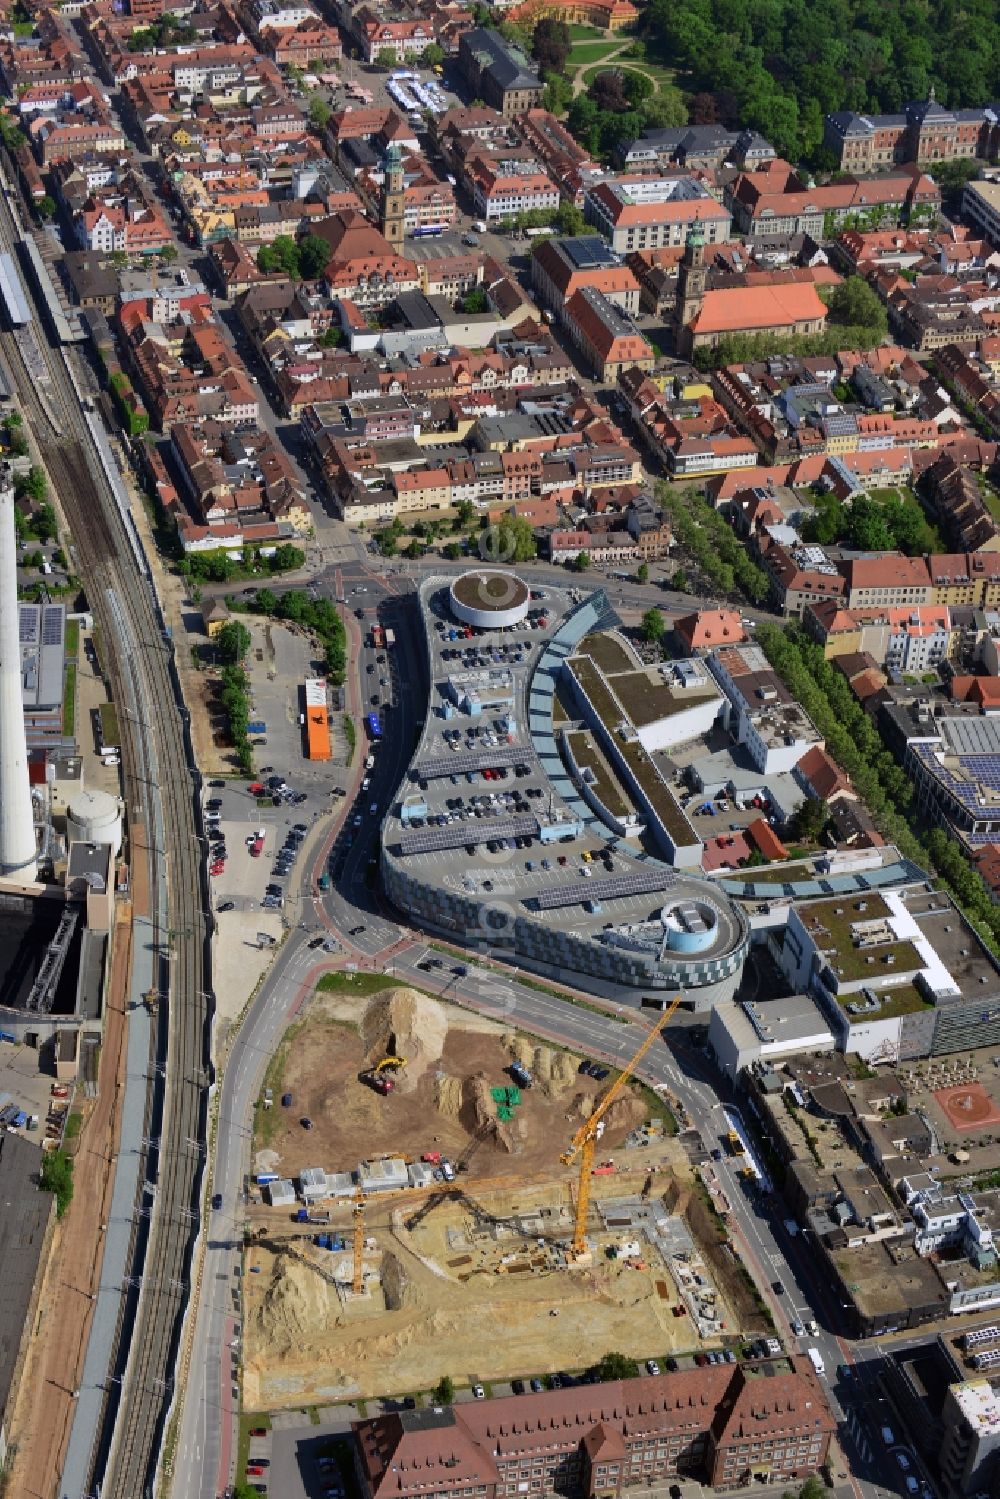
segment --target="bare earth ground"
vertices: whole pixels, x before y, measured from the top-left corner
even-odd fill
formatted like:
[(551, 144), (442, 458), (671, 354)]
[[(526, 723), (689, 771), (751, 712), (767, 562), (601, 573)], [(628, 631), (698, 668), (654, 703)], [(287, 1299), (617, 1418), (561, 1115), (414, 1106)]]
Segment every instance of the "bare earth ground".
[(74, 1162), (74, 1198), (66, 1217), (58, 1224), (46, 1271), (10, 1436), (14, 1457), (5, 1493), (11, 1499), (47, 1499), (55, 1493), (75, 1408), (72, 1391), (80, 1382), (93, 1305), (90, 1299), (99, 1282), (103, 1250), (102, 1222), (107, 1221), (112, 1188), (111, 1163), (118, 1141), (120, 1097), (124, 1078), (126, 1025), (123, 1001), (130, 959), (131, 923), (128, 908), (119, 905), (100, 1065), (98, 1098), (83, 1105), (85, 1120)]
[[(398, 1152), (413, 1160), (426, 1150), (441, 1150), (457, 1162), (471, 1141), (474, 1147), (452, 1193), (369, 1199), (366, 1211), (366, 1293), (355, 1300), (349, 1292), (351, 1253), (320, 1249), (292, 1225), (289, 1209), (250, 1208), (251, 1223), (267, 1237), (247, 1250), (244, 1395), (248, 1408), (265, 1409), (428, 1389), (445, 1373), (464, 1382), (583, 1367), (615, 1348), (644, 1359), (691, 1347), (698, 1340), (688, 1317), (671, 1314), (679, 1299), (669, 1273), (658, 1257), (608, 1260), (603, 1251), (623, 1235), (599, 1232), (595, 1213), (590, 1226), (598, 1251), (590, 1268), (566, 1269), (555, 1246), (570, 1235), (577, 1173), (559, 1163), (559, 1154), (591, 1107), (600, 1084), (576, 1075), (577, 1059), (505, 1033), (491, 1023), (404, 990), (394, 990), (392, 1015), (413, 1027), (407, 1043), (416, 1041), (405, 1084), (385, 1099), (357, 1081), (357, 1071), (386, 1043), (386, 1027), (361, 1016), (367, 1002), (342, 995), (317, 995), (304, 1021), (290, 1032), (272, 1068), (271, 1085), (293, 1092), (293, 1107), (261, 1114), (258, 1146), (274, 1151), (282, 1174), (294, 1176), (307, 1164), (352, 1171), (361, 1159)], [(626, 1096), (599, 1146), (598, 1159), (614, 1158), (616, 1174), (592, 1178), (593, 1197), (622, 1197), (689, 1184), (691, 1171), (676, 1142), (623, 1149), (624, 1136), (647, 1115), (641, 1099)], [(533, 1066), (538, 1083), (522, 1096), (508, 1144), (474, 1137), (483, 1127), (482, 1083), (501, 1086), (514, 1047)], [(333, 1226), (350, 1244), (349, 1204), (330, 1208)], [(529, 1214), (532, 1223), (507, 1227), (513, 1214)], [(360, 1022), (369, 1050), (345, 1019)], [(736, 1331), (734, 1315), (724, 1307), (726, 1331)], [(315, 1121), (310, 1133), (298, 1124), (303, 1114)]]
[[(404, 1092), (406, 1081), (385, 1098), (357, 1080), (365, 1057), (355, 1024), (367, 1001), (346, 995), (318, 993), (310, 1003), (308, 1017), (287, 1035), (268, 1080), (277, 1097), (289, 1090), (293, 1101), (290, 1110), (276, 1108), (260, 1119), (264, 1142), (277, 1156), (283, 1176), (295, 1176), (304, 1166), (322, 1166), (328, 1171), (352, 1171), (361, 1160), (399, 1152), (413, 1159), (434, 1149), (457, 1159), (475, 1135), (474, 1106), (456, 1083), (482, 1072), (489, 1087), (511, 1084), (505, 1070), (513, 1056), (499, 1025), (450, 1007), (427, 1002), (448, 1016), (445, 1044), (436, 1058), (428, 1058), (412, 1092)], [(565, 1056), (559, 1080), (524, 1091), (511, 1128), (511, 1151), (488, 1140), (478, 1145), (469, 1161), (469, 1179), (517, 1172), (519, 1177), (550, 1170), (563, 1175), (557, 1157), (593, 1106), (600, 1084), (577, 1074), (578, 1057)], [(601, 1153), (608, 1152), (645, 1116), (642, 1105), (625, 1102), (601, 1143)], [(522, 1042), (523, 1056), (531, 1067), (536, 1047)], [(306, 1115), (315, 1127), (306, 1133), (298, 1121)], [(411, 1055), (409, 1073), (421, 1064)]]

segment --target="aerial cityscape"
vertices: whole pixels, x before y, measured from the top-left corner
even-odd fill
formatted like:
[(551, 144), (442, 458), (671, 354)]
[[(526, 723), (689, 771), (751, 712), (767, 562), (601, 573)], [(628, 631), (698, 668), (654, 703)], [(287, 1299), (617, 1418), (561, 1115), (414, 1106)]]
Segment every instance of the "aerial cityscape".
[(849, 0), (62, 0), (8, 0), (0, 15), (0, 1261), (0, 1497), (19, 1499), (696, 1499), (765, 1486), (784, 1499), (1000, 1499), (1000, 11), (982, 0), (875, 7)]

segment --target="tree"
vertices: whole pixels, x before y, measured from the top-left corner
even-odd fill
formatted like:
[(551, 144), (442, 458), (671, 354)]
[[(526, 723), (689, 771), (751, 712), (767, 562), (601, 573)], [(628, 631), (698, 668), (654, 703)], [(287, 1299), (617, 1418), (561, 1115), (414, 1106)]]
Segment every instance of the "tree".
[(586, 226), (583, 211), (573, 203), (566, 200), (561, 203), (556, 218), (556, 225), (561, 234), (568, 236), (578, 236), (584, 234)]
[(523, 517), (504, 517), (496, 528), (494, 535), (496, 547), (496, 560), (504, 562), (521, 562), (532, 560), (537, 554), (537, 543), (530, 523)]
[(688, 107), (684, 95), (680, 90), (669, 85), (661, 85), (658, 91), (642, 104), (641, 109), (646, 127), (655, 128), (667, 128), (682, 127), (688, 123)]
[(618, 1352), (611, 1351), (605, 1354), (596, 1366), (596, 1371), (601, 1381), (613, 1381), (637, 1378), (639, 1374), (639, 1367), (637, 1361), (631, 1357)]
[(37, 502), (43, 501), (47, 493), (47, 483), (44, 470), (37, 466), (32, 466), (26, 475), (19, 475), (15, 481), (15, 493), (17, 497), (27, 496)]
[(482, 287), (476, 286), (468, 291), (462, 301), (462, 310), (468, 315), (485, 313), (488, 309), (488, 301), (486, 293)]
[(308, 117), (310, 125), (316, 134), (322, 135), (328, 123), (332, 112), (328, 103), (319, 94), (314, 94), (310, 100), (308, 108)]
[(656, 643), (661, 641), (666, 631), (666, 624), (663, 615), (659, 609), (652, 607), (644, 613), (641, 623), (641, 632), (644, 639), (651, 643)]
[(648, 563), (642, 562), (637, 571), (637, 581), (642, 585), (648, 583), (650, 573)]
[(267, 615), (274, 614), (277, 603), (277, 597), (271, 589), (263, 588), (256, 591), (255, 600), (255, 607), (257, 612)]
[(542, 99), (543, 107), (555, 115), (561, 115), (567, 110), (573, 96), (571, 79), (557, 73), (549, 72), (543, 74), (545, 85)]
[(435, 1404), (446, 1405), (453, 1404), (455, 1391), (454, 1383), (451, 1377), (443, 1374), (432, 1393)]
[(877, 502), (866, 496), (859, 496), (852, 503), (847, 517), (846, 539), (852, 547), (862, 551), (889, 551), (894, 549), (894, 538)]
[(173, 264), (178, 258), (178, 248), (173, 244), (166, 244), (161, 247), (157, 253), (159, 260), (165, 264)]
[(829, 296), (829, 312), (831, 321), (840, 324), (878, 330), (880, 339), (886, 336), (887, 329), (887, 316), (885, 308), (877, 295), (864, 279), (857, 275), (850, 275), (833, 288)]
[(396, 49), (387, 47), (379, 50), (375, 60), (377, 65), (383, 68), (390, 69), (397, 67), (398, 59)]
[(591, 565), (591, 560), (589, 552), (585, 551), (580, 551), (576, 556), (572, 565), (575, 571), (579, 573), (583, 573), (589, 569)]
[(531, 47), (533, 57), (541, 68), (560, 74), (564, 72), (566, 61), (571, 48), (571, 38), (569, 28), (565, 22), (549, 16), (539, 20), (533, 33)]
[(476, 509), (474, 504), (470, 500), (464, 499), (458, 502), (456, 509), (456, 521), (463, 528), (468, 527), (476, 518)]
[(789, 833), (794, 837), (809, 842), (817, 841), (829, 819), (829, 808), (825, 799), (808, 797), (796, 810), (789, 822)]
[(39, 200), (35, 204), (36, 210), (40, 218), (46, 221), (51, 220), (55, 215), (57, 208), (55, 201), (50, 195), (46, 194)]
[(299, 273), (304, 280), (315, 280), (321, 277), (330, 259), (331, 251), (329, 243), (319, 235), (306, 234), (298, 244), (298, 257)]
[(451, 541), (446, 544), (443, 549), (443, 555), (450, 560), (458, 560), (462, 554), (462, 548), (457, 542)]
[(670, 581), (672, 589), (679, 592), (684, 593), (688, 592), (690, 586), (688, 576), (684, 569), (679, 568), (675, 570)]
[(422, 55), (422, 61), (429, 67), (434, 68), (442, 65), (444, 61), (445, 55), (443, 48), (437, 43), (432, 43), (424, 48)]
[(73, 1162), (63, 1149), (58, 1149), (43, 1156), (40, 1175), (40, 1185), (42, 1190), (53, 1193), (56, 1199), (57, 1217), (62, 1218), (71, 1203), (73, 1194)]
[(611, 69), (598, 73), (590, 86), (590, 95), (599, 110), (623, 113), (627, 110), (629, 102), (623, 71)]

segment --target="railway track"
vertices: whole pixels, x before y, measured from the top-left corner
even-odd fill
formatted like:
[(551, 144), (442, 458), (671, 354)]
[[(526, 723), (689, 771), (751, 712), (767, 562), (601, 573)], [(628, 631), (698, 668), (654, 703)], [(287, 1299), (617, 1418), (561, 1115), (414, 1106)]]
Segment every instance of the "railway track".
[[(57, 491), (72, 536), (91, 607), (107, 645), (104, 655), (114, 697), (131, 732), (123, 733), (123, 770), (130, 821), (132, 862), (144, 850), (148, 868), (150, 911), (160, 1004), (151, 1047), (142, 1179), (133, 1221), (129, 1283), (122, 1296), (115, 1365), (105, 1396), (101, 1428), (95, 1434), (88, 1491), (106, 1499), (135, 1499), (152, 1493), (173, 1395), (173, 1371), (189, 1296), (191, 1262), (199, 1217), (210, 1064), (210, 1014), (206, 988), (205, 872), (194, 818), (197, 794), (178, 689), (151, 586), (139, 573), (117, 502), (89, 447), (90, 440), (63, 355), (46, 344), (41, 347), (51, 377), (41, 398), (11, 333), (0, 333), (0, 345), (21, 409)], [(11, 244), (17, 232), (7, 206), (0, 197), (0, 240)], [(161, 918), (165, 885), (166, 921)], [(143, 828), (145, 845), (135, 836)]]

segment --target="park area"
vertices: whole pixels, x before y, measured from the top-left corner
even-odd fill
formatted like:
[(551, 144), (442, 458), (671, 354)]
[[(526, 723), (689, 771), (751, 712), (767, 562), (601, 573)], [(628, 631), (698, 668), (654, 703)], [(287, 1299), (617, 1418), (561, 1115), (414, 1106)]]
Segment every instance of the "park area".
[(570, 26), (571, 48), (567, 58), (565, 70), (568, 77), (572, 77), (574, 94), (586, 89), (605, 67), (644, 74), (653, 84), (655, 90), (674, 83), (675, 74), (672, 69), (633, 55), (638, 46), (634, 37), (622, 34), (613, 35), (583, 26)]
[[(256, 1410), (429, 1390), (445, 1374), (462, 1383), (576, 1368), (620, 1347), (647, 1358), (700, 1346), (699, 1335), (662, 1253), (612, 1208), (612, 1202), (650, 1203), (673, 1226), (692, 1195), (691, 1168), (658, 1099), (630, 1087), (611, 1105), (599, 1146), (587, 1232), (594, 1252), (588, 1264), (567, 1263), (579, 1171), (559, 1161), (579, 1125), (588, 1117), (605, 1083), (579, 1072), (579, 1058), (378, 976), (337, 975), (312, 997), (303, 1019), (287, 1034), (267, 1076), (276, 1100), (291, 1093), (291, 1107), (258, 1111), (256, 1169), (295, 1179), (308, 1165), (333, 1173), (353, 1173), (361, 1162), (405, 1162), (428, 1178), (423, 1186), (368, 1191), (363, 1208), (363, 1290), (352, 1290), (354, 1186), (321, 1203), (331, 1227), (322, 1237), (295, 1221), (298, 1210), (251, 1200), (246, 1268), (245, 1401)], [(737, 1331), (725, 1277), (734, 1275), (728, 1256), (720, 1254), (712, 1342)], [(360, 1077), (386, 1055), (406, 1060), (392, 1072), (396, 1087), (383, 1097)], [(433, 1180), (421, 1157), (451, 1162), (454, 1181)], [(531, 1070), (533, 1085), (517, 1090), (508, 1070), (514, 1060)]]

